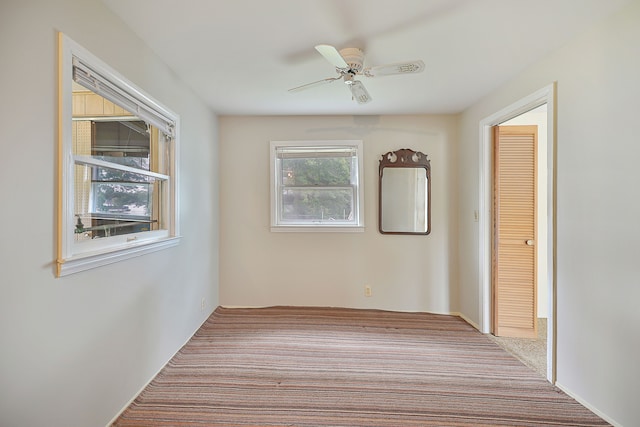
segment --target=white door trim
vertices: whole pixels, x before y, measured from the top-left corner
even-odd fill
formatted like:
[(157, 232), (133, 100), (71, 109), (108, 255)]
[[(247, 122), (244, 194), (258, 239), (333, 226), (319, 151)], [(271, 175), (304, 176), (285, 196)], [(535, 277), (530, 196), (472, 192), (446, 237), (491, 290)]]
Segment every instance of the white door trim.
[(555, 333), (555, 320), (556, 316), (555, 293), (556, 276), (555, 263), (555, 211), (556, 207), (555, 200), (555, 139), (556, 83), (547, 86), (480, 121), (479, 128), (480, 142), (479, 173), (479, 272), (480, 330), (484, 333), (490, 333), (492, 314), (491, 263), (492, 225), (493, 138), (491, 131), (492, 127), (546, 103), (547, 107), (547, 225), (547, 260), (548, 308), (547, 341), (547, 379), (554, 384), (556, 378), (555, 353), (556, 344)]

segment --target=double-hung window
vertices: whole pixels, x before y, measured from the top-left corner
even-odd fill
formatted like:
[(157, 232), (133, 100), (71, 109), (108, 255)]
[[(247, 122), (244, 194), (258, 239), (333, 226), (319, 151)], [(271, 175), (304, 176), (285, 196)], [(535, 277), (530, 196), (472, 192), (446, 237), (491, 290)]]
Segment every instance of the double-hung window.
[(322, 230), (345, 231), (363, 231), (364, 223), (363, 219), (362, 152), (362, 141), (271, 141), (271, 223), (272, 231), (318, 231)]
[(178, 117), (143, 92), (76, 43), (60, 34), (60, 141), (58, 245), (57, 275), (62, 276), (175, 245), (178, 241), (176, 165)]

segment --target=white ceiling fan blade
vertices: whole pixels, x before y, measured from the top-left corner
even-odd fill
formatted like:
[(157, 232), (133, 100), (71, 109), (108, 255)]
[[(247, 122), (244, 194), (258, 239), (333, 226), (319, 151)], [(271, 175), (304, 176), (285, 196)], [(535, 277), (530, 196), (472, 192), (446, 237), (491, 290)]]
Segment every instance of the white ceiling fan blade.
[(370, 102), (372, 99), (362, 83), (359, 81), (353, 81), (349, 86), (353, 96), (356, 101), (360, 104), (364, 104)]
[(368, 77), (373, 77), (403, 74), (410, 74), (422, 72), (424, 70), (425, 66), (424, 62), (420, 60), (415, 60), (417, 61), (404, 62), (382, 65), (365, 69), (362, 73)]
[(297, 92), (308, 89), (314, 87), (319, 86), (341, 79), (341, 75), (337, 77), (324, 79), (322, 80), (313, 82), (289, 89), (287, 90), (290, 92)]
[(344, 69), (348, 69), (349, 66), (336, 48), (330, 45), (318, 45), (314, 47), (325, 59), (338, 68)]

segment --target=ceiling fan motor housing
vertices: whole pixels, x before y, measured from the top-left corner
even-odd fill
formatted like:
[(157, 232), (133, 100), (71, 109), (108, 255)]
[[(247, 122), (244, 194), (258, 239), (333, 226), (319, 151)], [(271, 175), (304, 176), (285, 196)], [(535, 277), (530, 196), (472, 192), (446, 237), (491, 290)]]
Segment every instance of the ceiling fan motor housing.
[(345, 48), (339, 51), (340, 54), (348, 65), (351, 71), (356, 74), (361, 72), (363, 67), (364, 53), (361, 49), (357, 48)]

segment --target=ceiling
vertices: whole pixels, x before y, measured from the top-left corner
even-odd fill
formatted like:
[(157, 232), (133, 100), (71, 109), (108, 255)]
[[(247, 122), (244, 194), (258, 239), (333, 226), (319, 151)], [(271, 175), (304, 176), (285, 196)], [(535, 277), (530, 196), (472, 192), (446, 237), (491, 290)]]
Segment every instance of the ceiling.
[[(103, 0), (105, 4), (125, 21), (153, 51), (219, 115), (425, 114), (454, 113), (462, 111), (589, 26), (625, 5), (629, 0), (180, 0)], [(365, 67), (397, 62), (420, 59), (426, 64), (425, 70), (418, 74), (371, 78), (359, 76), (374, 101), (361, 106), (352, 100), (350, 91), (339, 81), (295, 93), (287, 92), (291, 88), (337, 75), (334, 67), (313, 48), (318, 44), (329, 44), (338, 48), (359, 47), (365, 52)]]

